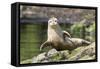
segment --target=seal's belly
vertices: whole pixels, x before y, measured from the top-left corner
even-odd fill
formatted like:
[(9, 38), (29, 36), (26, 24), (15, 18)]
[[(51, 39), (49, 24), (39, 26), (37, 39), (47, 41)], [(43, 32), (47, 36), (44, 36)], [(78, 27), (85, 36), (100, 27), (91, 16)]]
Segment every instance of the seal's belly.
[(53, 42), (51, 43), (56, 43), (57, 46), (57, 42), (59, 45), (59, 43), (63, 43), (63, 39), (61, 37), (57, 36), (53, 37), (55, 36), (51, 37), (50, 37), (48, 41)]
[(52, 30), (54, 29), (49, 28), (48, 33), (48, 40), (47, 41), (52, 43), (52, 47), (56, 49), (57, 50), (63, 50), (67, 48), (64, 47), (64, 43), (65, 41), (64, 40), (62, 31), (58, 30)]

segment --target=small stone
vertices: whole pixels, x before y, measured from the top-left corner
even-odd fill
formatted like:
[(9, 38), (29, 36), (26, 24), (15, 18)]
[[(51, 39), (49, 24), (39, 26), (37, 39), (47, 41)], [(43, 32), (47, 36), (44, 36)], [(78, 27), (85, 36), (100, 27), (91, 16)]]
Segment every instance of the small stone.
[(44, 53), (40, 54), (37, 56), (33, 58), (33, 63), (36, 63), (46, 59), (45, 53), (46, 55), (45, 51)]
[(58, 54), (58, 51), (56, 49), (52, 49), (48, 51), (47, 56), (47, 57), (51, 57), (55, 55), (56, 54)]
[(60, 54), (62, 55), (62, 59), (68, 59), (69, 57), (69, 51), (67, 50), (63, 50), (65, 51), (61, 51)]

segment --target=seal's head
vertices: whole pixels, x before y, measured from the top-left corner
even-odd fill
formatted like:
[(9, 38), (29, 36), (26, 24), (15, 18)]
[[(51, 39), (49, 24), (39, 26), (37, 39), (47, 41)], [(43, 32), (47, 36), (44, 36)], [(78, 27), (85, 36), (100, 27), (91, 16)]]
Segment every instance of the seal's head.
[(57, 18), (53, 17), (49, 19), (48, 24), (50, 26), (53, 28), (54, 28), (58, 25), (57, 21), (58, 22)]

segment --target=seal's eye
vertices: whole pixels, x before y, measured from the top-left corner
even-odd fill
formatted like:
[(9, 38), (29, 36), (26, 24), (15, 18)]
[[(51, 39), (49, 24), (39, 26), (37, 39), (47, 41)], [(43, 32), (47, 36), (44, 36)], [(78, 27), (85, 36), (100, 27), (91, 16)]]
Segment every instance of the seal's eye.
[(54, 21), (57, 22), (57, 20)]
[(48, 23), (51, 23), (53, 21), (49, 20)]

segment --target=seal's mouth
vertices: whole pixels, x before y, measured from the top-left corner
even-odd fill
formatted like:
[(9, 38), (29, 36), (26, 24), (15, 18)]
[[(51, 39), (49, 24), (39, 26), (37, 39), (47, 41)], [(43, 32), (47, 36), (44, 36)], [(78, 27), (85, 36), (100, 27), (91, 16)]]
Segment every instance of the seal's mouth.
[(49, 25), (53, 28), (56, 28), (57, 24), (58, 23), (52, 23)]

